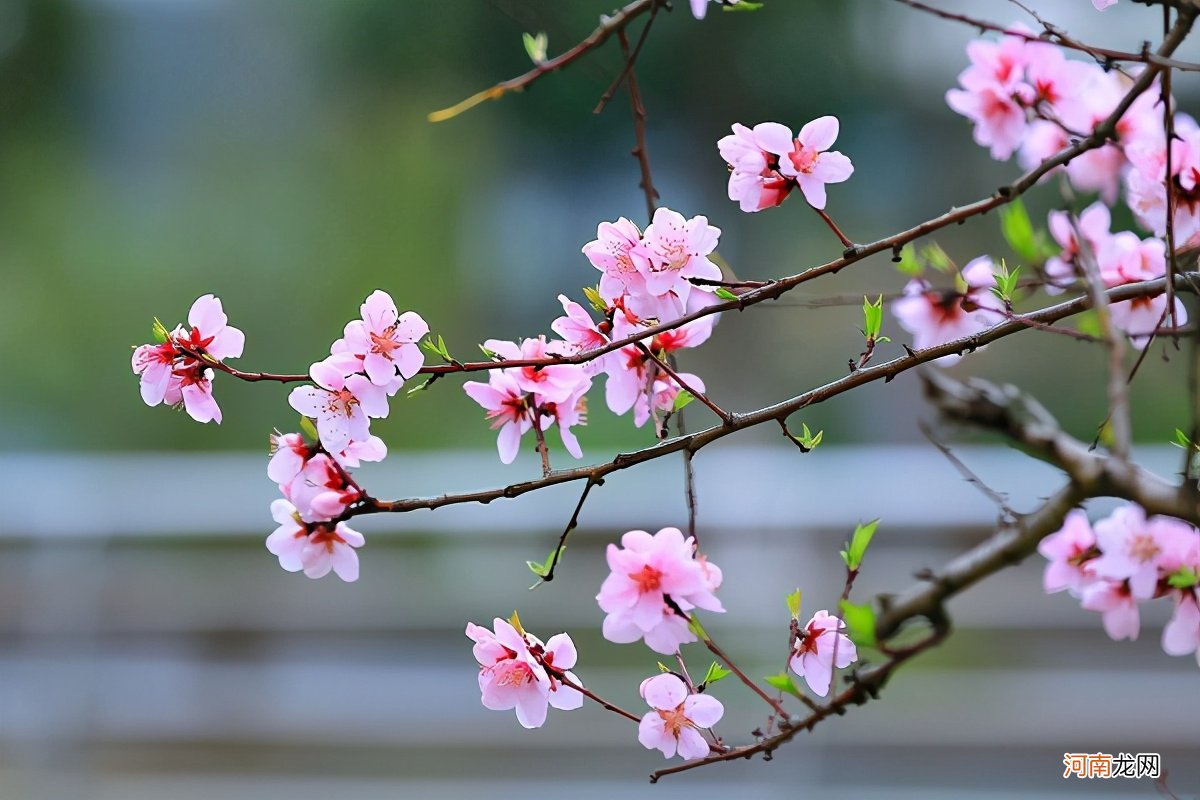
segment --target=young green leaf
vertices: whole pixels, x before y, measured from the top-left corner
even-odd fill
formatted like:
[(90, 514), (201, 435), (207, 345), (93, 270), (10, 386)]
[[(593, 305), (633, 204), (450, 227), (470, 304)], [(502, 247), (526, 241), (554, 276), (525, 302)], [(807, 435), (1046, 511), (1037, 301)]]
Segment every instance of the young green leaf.
[(708, 637), (706, 632), (696, 616), (693, 615), (689, 618), (688, 629), (702, 641), (707, 641)]
[(883, 300), (882, 293), (874, 303), (864, 296), (863, 303), (864, 324), (863, 331), (865, 337), (870, 341), (877, 340), (881, 330), (883, 310)]
[(601, 296), (597, 287), (583, 287), (583, 291), (586, 298), (592, 307), (596, 310), (602, 313), (607, 311), (607, 305)]
[[(563, 547), (552, 549), (543, 562), (538, 562), (530, 560), (525, 561), (528, 567), (536, 576), (543, 578), (550, 574), (552, 564), (556, 564), (562, 561), (562, 555), (565, 551), (566, 545), (561, 546)], [(557, 563), (555, 560), (555, 554), (557, 550), (558, 556)]]
[(792, 619), (798, 621), (800, 616), (801, 602), (802, 596), (801, 591), (798, 587), (795, 591), (789, 594), (785, 598), (788, 610)]
[(548, 37), (545, 32), (539, 32), (536, 36), (526, 33), (522, 33), (522, 38), (525, 49), (532, 62), (536, 65), (542, 64), (547, 59)]
[(1028, 213), (1020, 199), (1015, 199), (1006, 206), (1002, 206), (999, 210), (999, 215), (1002, 233), (1006, 241), (1015, 253), (1023, 260), (1029, 262), (1037, 262), (1039, 254), (1034, 229)]
[(767, 676), (764, 679), (769, 685), (776, 689), (792, 695), (798, 698), (803, 697), (795, 685), (787, 672), (781, 672), (775, 675)]
[(874, 647), (876, 645), (875, 626), (876, 614), (869, 604), (858, 605), (845, 601), (841, 601), (840, 608), (851, 640), (858, 646)]
[(726, 12), (751, 12), (759, 10), (763, 7), (764, 2), (751, 2), (751, 0), (742, 0), (732, 5), (726, 5), (722, 6), (722, 10)]
[(169, 333), (164, 324), (155, 316), (152, 325), (152, 336), (155, 342), (162, 344), (167, 342), (169, 338)]
[(680, 390), (674, 401), (672, 409), (672, 413), (677, 412), (689, 405), (695, 398), (691, 393), (685, 390)]
[(957, 271), (957, 267), (940, 245), (935, 243), (931, 243), (922, 248), (920, 255), (930, 266), (936, 270), (943, 272)]
[(309, 442), (314, 443), (319, 441), (319, 435), (314, 423), (311, 419), (301, 414), (299, 423), (301, 432)]
[(1170, 575), (1167, 580), (1169, 586), (1180, 589), (1187, 589), (1196, 586), (1200, 583), (1200, 574), (1190, 566), (1184, 565), (1175, 572)]
[(707, 686), (717, 682), (732, 674), (732, 671), (724, 668), (718, 662), (714, 661), (710, 665), (702, 682), (702, 686)]
[(896, 264), (896, 270), (902, 274), (914, 277), (918, 277), (924, 273), (924, 265), (917, 257), (916, 251), (913, 245), (909, 244), (904, 246), (901, 250), (899, 260)]
[(727, 301), (735, 301), (739, 298), (735, 293), (724, 287), (716, 287), (715, 294), (717, 297)]
[(846, 549), (840, 552), (848, 570), (857, 571), (860, 567), (868, 547), (879, 523), (879, 518), (865, 524), (861, 524), (856, 527), (850, 542), (846, 545)]

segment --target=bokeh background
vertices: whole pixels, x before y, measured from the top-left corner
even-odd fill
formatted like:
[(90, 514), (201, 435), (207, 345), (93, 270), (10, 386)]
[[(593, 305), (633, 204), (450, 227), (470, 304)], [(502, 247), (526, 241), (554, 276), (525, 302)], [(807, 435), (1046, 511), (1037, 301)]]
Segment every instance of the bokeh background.
[[(748, 785), (759, 796), (902, 797), (1153, 796), (1149, 783), (1071, 785), (1059, 779), (1063, 750), (1163, 752), (1176, 792), (1200, 793), (1200, 677), (1192, 660), (1166, 658), (1156, 644), (1166, 609), (1150, 614), (1140, 642), (1115, 644), (1068, 598), (1042, 596), (1035, 562), (995, 578), (953, 606), (959, 634), (900, 675), (879, 705), (821, 727), (765, 764), (722, 765), (648, 789), (641, 778), (662, 761), (637, 745), (627, 724), (590, 707), (526, 734), (511, 717), (479, 708), (463, 624), (520, 611), (531, 631), (571, 630), (585, 656), (579, 672), (604, 695), (637, 708), (636, 681), (656, 670), (649, 651), (603, 644), (592, 598), (603, 576), (602, 547), (624, 530), (683, 522), (681, 466), (673, 461), (615, 477), (592, 497), (558, 580), (531, 593), (524, 559), (543, 557), (572, 510), (574, 487), (492, 505), (364, 521), (363, 578), (354, 586), (284, 574), (262, 547), (275, 490), (264, 474), (267, 432), (295, 427), (284, 387), (216, 381), (225, 424), (200, 426), (181, 414), (140, 404), (128, 348), (149, 339), (151, 318), (182, 322), (194, 297), (212, 291), (248, 337), (244, 368), (299, 372), (320, 356), (375, 287), (421, 313), (461, 358), (485, 338), (537, 335), (596, 274), (579, 252), (599, 222), (624, 215), (645, 224), (626, 96), (597, 116), (591, 108), (622, 65), (615, 43), (530, 89), (433, 126), (425, 114), (529, 68), (520, 33), (546, 31), (553, 54), (581, 39), (609, 7), (589, 0), (0, 0), (0, 549), (0, 798), (524, 797), (534, 793), (723, 797)], [(733, 121), (842, 119), (839, 147), (857, 166), (851, 181), (831, 189), (829, 211), (855, 240), (873, 240), (986, 194), (1016, 173), (972, 144), (968, 124), (944, 106), (973, 31), (878, 1), (771, 0), (761, 13), (661, 14), (638, 66), (656, 184), (666, 205), (721, 227), (721, 256), (745, 279), (785, 275), (836, 256), (841, 247), (801, 202), (749, 216), (728, 201), (716, 141)], [(837, 595), (837, 548), (858, 519), (885, 520), (860, 592), (895, 591), (988, 533), (996, 511), (921, 439), (918, 381), (912, 375), (857, 391), (801, 416), (827, 443), (804, 457), (772, 431), (750, 431), (697, 457), (703, 546), (725, 570), (727, 616), (708, 625), (757, 674), (776, 673), (786, 639), (782, 596), (799, 584), (811, 613)], [(706, 347), (682, 357), (723, 406), (746, 411), (838, 377), (861, 346), (857, 309), (804, 307), (818, 296), (896, 291), (903, 282), (883, 255), (752, 312), (725, 318)], [(500, 485), (537, 474), (533, 458), (502, 468), (479, 410), (450, 379), (394, 406), (374, 427), (393, 451), (387, 464), (361, 472), (371, 492), (391, 497)], [(1089, 439), (1104, 414), (1104, 353), (1066, 338), (1030, 332), (977, 353), (954, 371), (1018, 383), (1039, 395), (1072, 433)], [(1179, 465), (1166, 443), (1187, 414), (1182, 355), (1156, 344), (1134, 387), (1135, 428), (1146, 460), (1169, 475)], [(1159, 15), (1124, 2), (1100, 16), (1084, 0), (1037, 5), (1082, 40), (1133, 51), (1159, 34)], [(1060, 478), (1001, 447), (977, 442), (961, 450), (1021, 508), (1052, 491)], [(652, 436), (595, 402), (581, 438), (588, 460), (649, 443)], [(992, 216), (936, 237), (959, 264), (983, 253), (1008, 257)], [(732, 740), (762, 720), (743, 691), (724, 683)], [(1021, 17), (1013, 3), (981, 0), (952, 5), (1005, 23)], [(1174, 84), (1183, 111), (1200, 112), (1200, 83), (1184, 74)], [(1035, 220), (1060, 197), (1050, 184), (1028, 198)], [(1200, 61), (1195, 41), (1179, 57)], [(709, 423), (697, 403), (691, 425)]]

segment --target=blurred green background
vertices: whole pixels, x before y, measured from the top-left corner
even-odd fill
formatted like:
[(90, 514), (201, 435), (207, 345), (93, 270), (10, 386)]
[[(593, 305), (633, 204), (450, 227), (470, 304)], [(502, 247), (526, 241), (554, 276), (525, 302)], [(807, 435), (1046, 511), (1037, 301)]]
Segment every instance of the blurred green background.
[[(0, 799), (528, 797), (531, 791), (596, 798), (639, 789), (660, 798), (829, 796), (899, 798), (1146, 796), (1148, 784), (1071, 786), (1058, 780), (1062, 750), (1161, 750), (1187, 789), (1195, 787), (1195, 663), (1163, 656), (1156, 639), (1167, 609), (1149, 612), (1141, 642), (1109, 643), (1096, 617), (1063, 596), (1045, 597), (1032, 561), (951, 606), (959, 633), (904, 673), (878, 706), (830, 724), (769, 764), (741, 764), (645, 790), (639, 780), (662, 761), (636, 747), (625, 725), (591, 708), (525, 736), (510, 716), (480, 709), (463, 625), (520, 610), (528, 627), (546, 636), (568, 628), (580, 643), (589, 684), (633, 707), (635, 682), (655, 670), (653, 653), (603, 644), (592, 596), (603, 577), (603, 548), (625, 529), (682, 523), (681, 467), (672, 459), (616, 475), (589, 501), (559, 581), (530, 594), (525, 559), (542, 559), (574, 506), (576, 486), (492, 504), (364, 520), (363, 579), (352, 585), (285, 574), (261, 547), (275, 490), (263, 473), (267, 433), (296, 425), (283, 387), (216, 379), (224, 424), (199, 426), (182, 414), (141, 404), (129, 347), (149, 340), (152, 317), (180, 323), (197, 295), (215, 293), (248, 339), (242, 369), (299, 372), (321, 356), (376, 287), (422, 314), (458, 358), (474, 358), (481, 340), (548, 334), (560, 291), (576, 297), (598, 276), (579, 251), (601, 221), (624, 215), (645, 225), (627, 98), (621, 93), (599, 117), (591, 109), (623, 63), (614, 44), (519, 93), (433, 126), (425, 115), (529, 68), (520, 34), (545, 30), (555, 54), (588, 34), (606, 3), (579, 0), (0, 0), (0, 444)], [(944, 106), (973, 31), (878, 0), (769, 0), (761, 13), (712, 13), (697, 23), (679, 0), (658, 19), (638, 66), (654, 174), (664, 204), (722, 228), (720, 252), (741, 278), (779, 277), (837, 257), (842, 247), (801, 201), (749, 216), (728, 200), (716, 142), (734, 121), (802, 123), (835, 113), (855, 176), (830, 190), (829, 211), (854, 240), (871, 241), (987, 194), (1017, 174), (972, 143), (969, 124)], [(704, 548), (725, 571), (727, 615), (707, 626), (758, 675), (778, 669), (783, 594), (800, 585), (813, 612), (840, 590), (836, 552), (857, 520), (885, 517), (860, 596), (903, 588), (918, 568), (940, 564), (994, 530), (995, 509), (919, 437), (919, 383), (909, 374), (807, 410), (796, 419), (826, 432), (822, 451), (802, 457), (773, 430), (747, 431), (697, 456)], [(723, 407), (745, 412), (842, 376), (861, 348), (859, 308), (803, 308), (818, 296), (896, 291), (904, 284), (885, 254), (721, 323), (709, 344), (680, 358)], [(481, 412), (448, 377), (372, 424), (393, 454), (362, 474), (370, 490), (387, 497), (502, 485), (538, 474), (531, 453), (504, 468)], [(968, 357), (954, 372), (1017, 382), (1039, 395), (1072, 433), (1090, 439), (1105, 413), (1103, 350), (1033, 330)], [(1157, 343), (1133, 388), (1136, 433), (1144, 444), (1165, 443), (1188, 418), (1182, 353)], [(1159, 16), (1124, 1), (1100, 16), (1083, 0), (1037, 4), (1079, 39), (1131, 51), (1158, 35)], [(1059, 483), (1055, 472), (1013, 453), (982, 448), (963, 457), (1024, 510)], [(588, 461), (652, 442), (653, 434), (609, 413), (597, 386), (581, 441)], [(1008, 257), (993, 215), (937, 235), (959, 265), (982, 253)], [(730, 738), (761, 724), (761, 712), (730, 687)], [(972, 0), (953, 7), (1007, 23), (1020, 11), (1006, 0)], [(900, 353), (905, 336), (886, 315), (880, 360)], [(1035, 221), (1058, 201), (1053, 182), (1028, 197)], [(1175, 76), (1182, 110), (1198, 110), (1197, 79)], [(1164, 446), (1150, 462), (1169, 475), (1178, 455)], [(693, 428), (713, 421), (698, 403), (687, 411)], [(1200, 61), (1200, 45), (1187, 43), (1179, 58)], [(552, 440), (555, 467), (571, 461)]]
[[(627, 103), (622, 94), (598, 117), (590, 112), (621, 63), (614, 44), (532, 87), (435, 126), (424, 115), (529, 67), (519, 35), (544, 29), (557, 53), (593, 27), (597, 4), (548, 0), (299, 2), (191, 0), (1, 0), (0, 13), (0, 362), (23, 389), (0, 396), (6, 450), (259, 449), (267, 430), (295, 426), (282, 388), (216, 381), (226, 423), (201, 428), (172, 413), (141, 407), (127, 363), (130, 346), (147, 340), (150, 320), (182, 321), (193, 298), (213, 291), (248, 337), (243, 368), (298, 372), (321, 357), (366, 295), (378, 286), (423, 315), (461, 358), (476, 353), (475, 342), (547, 333), (560, 290), (578, 298), (597, 275), (579, 252), (599, 221), (625, 215), (644, 225)], [(662, 14), (638, 68), (649, 114), (649, 150), (664, 203), (687, 214), (704, 213), (724, 231), (719, 251), (742, 277), (767, 279), (836, 257), (839, 245), (801, 203), (746, 216), (724, 197), (725, 172), (714, 145), (732, 121), (781, 120), (795, 127), (824, 113), (842, 118), (839, 147), (857, 166), (851, 181), (832, 190), (829, 210), (855, 240), (871, 240), (982, 195), (1015, 174), (1015, 166), (992, 163), (940, 97), (966, 62), (961, 50), (972, 31), (881, 3), (777, 3), (760, 13), (715, 14), (703, 24), (680, 12)], [(839, 376), (861, 342), (857, 309), (805, 310), (790, 305), (811, 295), (895, 290), (903, 283), (882, 255), (768, 307), (724, 321), (710, 346), (683, 358), (726, 406), (746, 410)], [(1085, 432), (1103, 416), (1102, 354), (1061, 337), (1033, 334), (991, 348), (964, 369), (1024, 383)], [(450, 380), (411, 400), (400, 400), (378, 429), (396, 449), (483, 444), (491, 440), (477, 410)], [(903, 382), (811, 411), (831, 442), (912, 439), (913, 382)], [(1145, 439), (1166, 440), (1185, 409), (1171, 367), (1152, 357), (1136, 393), (1138, 434)], [(1120, 9), (1100, 20), (1079, 13), (1065, 17), (1080, 34), (1114, 46), (1155, 35), (1154, 16)], [(1006, 256), (990, 216), (937, 237), (960, 264), (983, 252)], [(584, 449), (639, 444), (650, 438), (594, 402)], [(1058, 195), (1050, 185), (1029, 200), (1036, 218)], [(1017, 11), (1005, 3), (978, 3), (981, 12), (1005, 20)], [(1196, 95), (1193, 80), (1175, 82), (1185, 110)]]

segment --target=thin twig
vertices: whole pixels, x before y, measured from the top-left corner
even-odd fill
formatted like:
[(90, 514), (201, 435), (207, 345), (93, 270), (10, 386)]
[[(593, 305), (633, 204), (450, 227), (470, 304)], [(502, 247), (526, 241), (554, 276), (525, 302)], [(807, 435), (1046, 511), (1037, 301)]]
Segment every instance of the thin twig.
[(428, 114), (429, 122), (441, 122), (452, 118), (487, 100), (496, 100), (509, 92), (523, 90), (545, 75), (566, 67), (590, 51), (597, 48), (614, 34), (624, 30), (636, 17), (649, 10), (662, 0), (635, 0), (610, 17), (602, 17), (599, 26), (586, 38), (559, 56), (539, 63), (531, 70), (517, 77), (498, 83), (463, 100), (450, 107)]
[(834, 233), (845, 248), (853, 248), (854, 244), (841, 230), (828, 214), (824, 210), (810, 206)]
[(653, 219), (659, 195), (653, 184), (646, 141), (646, 133), (645, 129), (646, 113), (641, 97), (632, 61), (637, 55), (630, 52), (629, 45), (625, 32), (622, 30), (618, 32), (618, 39), (627, 62), (627, 85), (634, 125), (636, 144), (631, 153), (638, 161), (641, 174), (640, 187), (644, 193), (647, 209), (647, 219)]
[[(593, 114), (600, 114), (611, 100), (619, 87), (633, 67), (647, 39), (651, 27), (660, 7), (660, 2), (654, 2), (651, 8), (649, 17), (632, 52), (626, 58), (622, 70), (606, 89), (600, 98), (598, 104), (593, 110)], [(619, 38), (623, 38), (625, 32), (621, 31)]]
[(554, 676), (557, 680), (570, 688), (575, 689), (588, 698), (605, 708), (636, 723), (640, 723), (641, 718), (630, 712), (604, 699), (577, 683), (569, 679), (564, 672), (555, 671)]
[(640, 342), (636, 344), (638, 349), (660, 369), (676, 382), (679, 387), (700, 401), (709, 408), (727, 425), (733, 423), (733, 415), (725, 411), (708, 398), (705, 393), (695, 390), (667, 363), (658, 357), (644, 344)]
[(1004, 519), (1010, 520), (1015, 518), (1015, 513), (1008, 504), (1008, 499), (1005, 495), (991, 488), (960, 459), (948, 445), (938, 439), (929, 425), (921, 420), (919, 428), (928, 441), (935, 446), (967, 482), (974, 486), (1000, 509)]
[(579, 516), (592, 488), (603, 484), (603, 480), (593, 480), (589, 479), (586, 483), (583, 491), (576, 505), (571, 517), (559, 538), (558, 543), (550, 561), (546, 574), (542, 579), (545, 583), (554, 580), (554, 572), (557, 566), (569, 535), (577, 527)]

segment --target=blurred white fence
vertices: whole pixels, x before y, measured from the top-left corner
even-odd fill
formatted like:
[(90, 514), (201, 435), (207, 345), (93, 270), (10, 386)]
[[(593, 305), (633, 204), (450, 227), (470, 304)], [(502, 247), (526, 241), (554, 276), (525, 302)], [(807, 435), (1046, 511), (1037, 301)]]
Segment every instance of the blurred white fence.
[[(902, 672), (872, 706), (827, 723), (779, 753), (774, 763), (723, 764), (645, 788), (641, 779), (662, 760), (637, 745), (632, 725), (594, 708), (554, 715), (541, 731), (524, 732), (511, 716), (480, 707), (464, 625), (519, 611), (528, 627), (545, 635), (569, 629), (581, 646), (580, 676), (604, 695), (637, 709), (636, 681), (655, 671), (655, 656), (643, 648), (603, 643), (594, 595), (605, 572), (601, 548), (628, 528), (682, 524), (681, 467), (675, 458), (616, 474), (591, 495), (556, 581), (530, 592), (525, 558), (543, 558), (570, 515), (580, 486), (561, 487), (512, 500), (364, 520), (363, 575), (357, 585), (284, 574), (263, 547), (273, 493), (260, 456), (18, 455), (0, 460), (0, 800), (56, 798), (281, 798), (512, 797), (569, 792), (580, 799), (633, 791), (656, 797), (723, 797), (748, 785), (758, 797), (867, 797), (1154, 796), (1148, 782), (1069, 783), (1060, 779), (1062, 752), (1162, 752), (1176, 793), (1200, 792), (1200, 671), (1193, 660), (1167, 658), (1156, 643), (1167, 608), (1152, 609), (1138, 643), (1108, 642), (1096, 617), (1066, 597), (1042, 594), (1037, 559), (995, 576), (949, 606), (958, 632), (949, 642)], [(805, 456), (786, 448), (713, 447), (697, 457), (702, 548), (724, 569), (726, 614), (705, 624), (757, 676), (778, 671), (787, 645), (783, 594), (800, 585), (808, 613), (833, 602), (841, 583), (837, 549), (857, 520), (883, 518), (857, 595), (903, 589), (922, 566), (937, 566), (988, 534), (997, 510), (930, 447), (826, 448)], [(379, 495), (406, 496), (498, 485), (535, 473), (532, 461), (502, 468), (489, 451), (394, 456), (361, 477)], [(958, 455), (1021, 511), (1062, 482), (1054, 470), (1011, 450), (962, 446)], [(729, 710), (721, 733), (740, 741), (764, 716), (740, 687), (728, 681), (717, 689)], [(1179, 468), (1177, 451), (1164, 447), (1137, 454), (1141, 462), (1165, 475)], [(700, 650), (690, 657), (701, 670), (709, 661)]]

